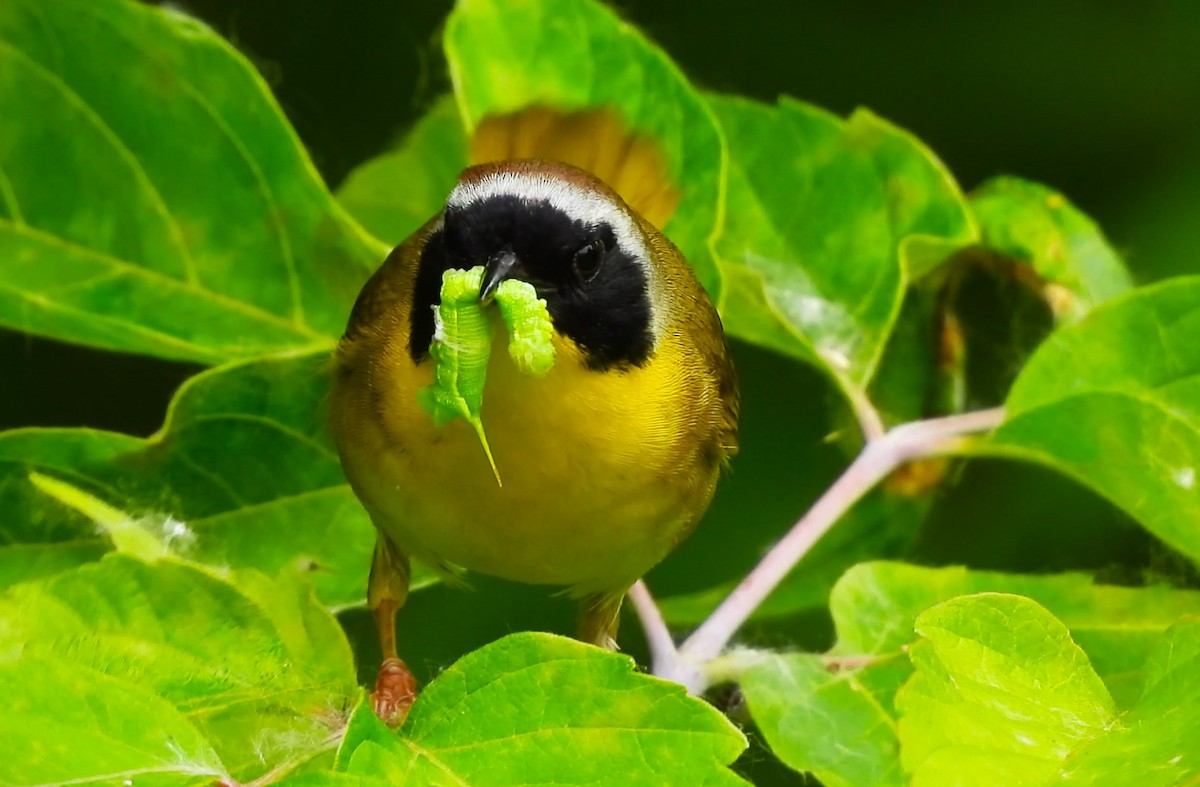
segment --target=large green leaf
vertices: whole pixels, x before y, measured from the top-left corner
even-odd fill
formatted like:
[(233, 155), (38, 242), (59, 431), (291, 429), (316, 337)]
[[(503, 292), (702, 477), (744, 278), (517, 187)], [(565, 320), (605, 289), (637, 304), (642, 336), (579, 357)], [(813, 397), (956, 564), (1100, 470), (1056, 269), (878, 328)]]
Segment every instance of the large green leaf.
[(421, 694), (397, 737), (384, 728), (364, 705), (352, 719), (337, 761), (348, 773), (385, 778), (392, 783), (499, 785), (549, 784), (584, 785), (618, 782), (625, 785), (746, 785), (727, 767), (747, 745), (741, 733), (710, 705), (686, 695), (681, 686), (637, 673), (631, 659), (554, 635), (515, 634), (471, 653), (439, 675)]
[(707, 290), (715, 296), (721, 285), (709, 245), (719, 220), (726, 157), (719, 130), (710, 110), (668, 56), (605, 6), (593, 0), (563, 0), (553, 3), (530, 0), (460, 0), (447, 21), (444, 43), (457, 98), (472, 131), (486, 116), (506, 114), (536, 105), (562, 111), (597, 109), (613, 110), (633, 132), (657, 143), (680, 197), (677, 210), (662, 229), (687, 256)]
[[(242, 780), (262, 775), (284, 762), (301, 762), (332, 750), (341, 732), (346, 704), (358, 689), (350, 647), (336, 621), (313, 598), (311, 588), (293, 571), (274, 581), (255, 573), (217, 574), (191, 564), (165, 559), (149, 563), (116, 553), (99, 562), (45, 580), (16, 586), (0, 598), (0, 662), (17, 659), (69, 659), (80, 671), (104, 673), (103, 686), (121, 682), (158, 695), (164, 719), (179, 714), (214, 748), (226, 772)], [(149, 735), (159, 724), (157, 715), (129, 720), (128, 727), (110, 732), (115, 745)], [(74, 758), (97, 779), (108, 766), (98, 752)], [(52, 673), (37, 680), (39, 684), (67, 694)]]
[(1029, 265), (1042, 282), (1057, 287), (1059, 294), (1044, 292), (1058, 316), (1077, 319), (1102, 302), (1130, 290), (1132, 283), (1124, 264), (1092, 220), (1068, 202), (1062, 194), (1046, 186), (1012, 177), (999, 177), (988, 181), (970, 195), (971, 210), (979, 223), (984, 246), (1004, 256)]
[[(32, 665), (11, 680), (30, 684), (11, 687), (4, 731), (38, 743), (0, 765), (16, 784), (43, 784), (48, 774), (83, 783), (133, 775), (163, 775), (162, 783), (192, 783), (194, 776), (270, 784), (293, 772), (308, 772), (295, 783), (320, 784), (371, 783), (370, 777), (384, 777), (388, 783), (455, 784), (603, 783), (615, 773), (627, 784), (745, 784), (727, 767), (745, 747), (745, 739), (720, 713), (674, 684), (637, 673), (630, 658), (543, 633), (513, 635), (462, 658), (425, 687), (399, 736), (382, 726), (355, 686), (351, 653), (340, 627), (315, 601), (306, 583), (293, 573), (274, 581), (248, 572), (219, 572), (169, 557), (149, 562), (118, 554), (45, 580), (13, 587), (0, 600), (0, 684), (17, 665)], [(67, 764), (42, 762), (47, 749), (29, 730), (56, 730), (65, 747), (82, 735)], [(104, 707), (123, 692), (129, 699), (126, 717)], [(355, 781), (325, 774), (331, 763), (365, 778)], [(59, 710), (77, 700), (93, 705), (84, 714)], [(45, 669), (46, 659), (69, 659), (70, 668)], [(360, 695), (357, 711), (349, 712), (355, 695)]]
[(910, 252), (920, 258), (922, 271), (939, 262), (948, 250), (974, 241), (976, 236), (962, 195), (939, 161), (910, 135), (863, 111), (847, 121), (785, 97), (774, 107), (734, 97), (710, 96), (731, 148), (725, 228), (716, 247), (731, 284), (722, 299), (722, 313), (732, 334), (816, 364), (831, 374), (852, 398), (862, 398), (897, 317), (907, 282), (906, 261)]
[(372, 777), (342, 772), (318, 771), (319, 772), (302, 773), (285, 778), (279, 784), (289, 787), (387, 787), (396, 784), (388, 781), (383, 777)]
[(201, 733), (169, 702), (133, 682), (116, 680), (68, 657), (56, 658), (29, 657), (0, 664), (0, 691), (4, 691), (5, 711), (0, 717), (0, 732), (5, 742), (5, 756), (0, 759), (0, 783), (14, 787), (75, 784), (144, 784), (155, 786), (212, 784), (226, 773), (218, 757)]
[(898, 245), (897, 249), (906, 283), (917, 279), (939, 266), (955, 251), (980, 239), (976, 221), (956, 179), (935, 153), (912, 133), (893, 124), (864, 108), (858, 108), (845, 122), (845, 133), (849, 145), (867, 157), (883, 184), (891, 233)]
[(912, 639), (916, 617), (925, 609), (956, 596), (984, 592), (1013, 593), (1034, 599), (1067, 625), (1075, 641), (1082, 646), (1114, 696), (1125, 706), (1140, 692), (1142, 665), (1164, 630), (1184, 616), (1200, 614), (1200, 592), (1159, 586), (1128, 588), (1097, 584), (1091, 576), (1075, 573), (1041, 576), (970, 570), (962, 567), (930, 569), (896, 563), (875, 563), (852, 568), (836, 587), (830, 604), (840, 636), (833, 652), (839, 656), (899, 653)]
[(1007, 403), (1008, 420), (982, 450), (1041, 462), (1074, 477), (1118, 505), (1165, 542), (1195, 560), (1200, 560), (1200, 385), (1200, 278), (1182, 278), (1145, 288), (1102, 305), (1078, 323), (1058, 331), (1047, 340), (1018, 377)]
[(408, 134), (398, 148), (373, 159), (355, 169), (337, 190), (338, 201), (370, 231), (391, 244), (399, 244), (440, 210), (468, 159), (466, 135), (453, 97), (447, 96), (437, 102)]
[(1071, 639), (1067, 627), (1030, 599), (1006, 594), (984, 594), (953, 599), (926, 611), (917, 620), (916, 628), (923, 638), (908, 651), (916, 671), (897, 697), (903, 767), (922, 785), (958, 785), (968, 778), (977, 785), (1041, 784), (1050, 780), (1075, 748), (1103, 732), (1115, 720), (1115, 704), (1083, 652)]
[(1146, 690), (1130, 712), (1117, 716), (1111, 697), (1064, 625), (1033, 601), (1019, 596), (988, 594), (952, 599), (920, 615), (916, 625), (923, 638), (909, 650), (917, 671), (898, 696), (902, 760), (915, 782), (923, 785), (1096, 784), (1175, 785), (1193, 782), (1200, 773), (1200, 708), (1197, 687), (1200, 676), (1200, 621), (1180, 622), (1167, 633), (1146, 664)]
[(930, 569), (896, 563), (869, 563), (852, 568), (833, 589), (830, 605), (839, 639), (827, 655), (752, 653), (734, 657), (729, 673), (741, 683), (750, 711), (774, 752), (793, 769), (812, 773), (829, 785), (901, 785), (894, 694), (913, 671), (905, 651), (916, 639), (915, 620), (927, 609), (956, 596), (982, 592), (1016, 593), (1032, 597), (1058, 615), (1091, 659), (1103, 681), (1122, 707), (1133, 704), (1142, 689), (1144, 664), (1168, 628), (1183, 616), (1200, 614), (1200, 592), (1155, 587), (1135, 589), (1097, 585), (1087, 575), (1028, 576), (954, 568)]
[(1180, 622), (1170, 630), (1148, 660), (1145, 671), (1146, 688), (1138, 704), (1121, 718), (1120, 726), (1074, 753), (1062, 775), (1064, 782), (1078, 784), (1135, 784), (1150, 787), (1195, 783), (1200, 774), (1200, 621), (1192, 619)]
[(797, 770), (814, 773), (826, 787), (888, 786), (901, 784), (894, 712), (880, 703), (852, 674), (838, 675), (821, 656), (810, 654), (764, 654), (748, 659), (738, 678), (754, 719), (776, 756)]
[(239, 54), (203, 25), (180, 14), (121, 0), (10, 0), (0, 5), (0, 99), (6, 119), (0, 132), (0, 324), (94, 346), (210, 363), (281, 349), (327, 345), (340, 331), (357, 290), (385, 251), (349, 220), (329, 195), (259, 76)]
[(210, 564), (253, 568), (272, 573), (285, 566), (308, 568), (322, 601), (333, 606), (363, 603), (374, 530), (350, 489), (324, 432), (327, 353), (318, 353), (235, 364), (212, 370), (190, 380), (178, 394), (162, 431), (147, 440), (87, 429), (25, 429), (0, 434), (0, 502), (5, 519), (0, 523), (0, 586), (93, 558), (108, 544), (91, 519), (68, 501), (55, 500), (30, 480), (31, 471), (71, 485), (142, 522), (179, 553)]

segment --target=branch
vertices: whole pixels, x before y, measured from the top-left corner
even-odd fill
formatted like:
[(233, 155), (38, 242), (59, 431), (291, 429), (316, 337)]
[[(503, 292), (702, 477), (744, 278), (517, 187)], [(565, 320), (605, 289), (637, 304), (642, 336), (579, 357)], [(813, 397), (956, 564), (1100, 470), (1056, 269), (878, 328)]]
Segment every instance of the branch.
[(640, 580), (629, 589), (628, 597), (632, 602), (642, 624), (651, 658), (652, 672), (655, 676), (676, 682), (688, 688), (690, 693), (696, 693), (707, 684), (706, 666), (701, 662), (681, 657), (676, 647), (674, 640), (658, 607), (644, 582)]
[[(961, 447), (960, 439), (966, 435), (991, 430), (1003, 422), (1003, 409), (997, 408), (941, 418), (904, 424), (869, 442), (857, 458), (709, 617), (675, 652), (658, 645), (654, 669), (656, 675), (682, 682), (693, 694), (703, 690), (708, 682), (701, 666), (719, 655), (735, 633), (812, 547), (855, 503), (899, 466), (914, 459), (950, 453)], [(641, 600), (635, 595), (634, 602), (650, 637), (651, 626), (657, 628), (662, 619), (656, 607), (652, 611), (653, 622), (647, 619), (642, 604), (654, 605), (647, 591)], [(666, 631), (664, 623), (659, 633)]]
[(886, 429), (879, 413), (864, 393), (856, 388), (846, 387), (844, 392), (849, 402), (851, 409), (861, 428), (865, 441), (869, 443), (881, 438), (885, 435)]
[(657, 675), (677, 658), (677, 650), (672, 636), (658, 607), (643, 580), (638, 580), (630, 589), (627, 596), (633, 604), (641, 622), (651, 657), (652, 671)]

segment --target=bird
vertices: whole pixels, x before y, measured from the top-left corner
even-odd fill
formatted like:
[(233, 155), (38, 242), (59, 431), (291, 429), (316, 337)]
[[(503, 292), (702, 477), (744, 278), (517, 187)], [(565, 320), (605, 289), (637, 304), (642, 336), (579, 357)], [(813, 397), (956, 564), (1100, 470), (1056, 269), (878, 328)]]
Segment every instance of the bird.
[[(396, 615), (408, 595), (411, 557), (456, 583), (464, 570), (523, 583), (561, 587), (580, 604), (578, 640), (615, 650), (621, 601), (632, 584), (667, 555), (690, 533), (709, 506), (722, 471), (737, 450), (738, 386), (728, 343), (717, 311), (678, 247), (595, 174), (557, 160), (508, 159), (470, 166), (461, 173), (439, 212), (393, 250), (361, 290), (335, 352), (329, 423), (346, 476), (378, 532), (366, 593), (384, 656), (371, 700), (379, 717), (398, 724), (416, 697), (417, 682), (397, 652)], [(439, 427), (418, 404), (417, 392), (433, 380), (434, 313), (444, 271), (483, 266), (482, 304), (506, 278), (525, 281), (547, 302), (557, 360), (543, 379), (522, 375), (501, 350), (490, 355), (481, 418), (504, 483), (499, 485), (472, 429), (462, 419)]]

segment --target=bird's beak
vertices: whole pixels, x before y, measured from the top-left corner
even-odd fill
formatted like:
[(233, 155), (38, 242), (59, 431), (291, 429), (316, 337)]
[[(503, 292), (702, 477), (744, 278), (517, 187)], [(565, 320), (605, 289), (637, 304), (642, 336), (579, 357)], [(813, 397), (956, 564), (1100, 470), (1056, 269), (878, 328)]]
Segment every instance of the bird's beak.
[(483, 305), (491, 304), (495, 291), (501, 282), (508, 278), (518, 263), (518, 259), (512, 251), (502, 251), (492, 256), (486, 263), (480, 291), (480, 300)]

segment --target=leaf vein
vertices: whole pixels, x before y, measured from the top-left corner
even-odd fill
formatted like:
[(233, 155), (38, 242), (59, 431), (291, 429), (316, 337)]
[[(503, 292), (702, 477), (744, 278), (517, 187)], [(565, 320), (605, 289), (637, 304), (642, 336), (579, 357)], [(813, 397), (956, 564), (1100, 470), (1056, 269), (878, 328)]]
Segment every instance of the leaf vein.
[(1, 165), (0, 167), (0, 194), (3, 204), (7, 206), (10, 213), (12, 221), (19, 226), (25, 226), (25, 221), (16, 194), (10, 179)]
[(112, 266), (121, 270), (131, 277), (146, 279), (156, 285), (170, 288), (208, 300), (221, 307), (262, 322), (287, 329), (306, 338), (318, 339), (324, 342), (332, 342), (332, 337), (286, 319), (243, 301), (239, 301), (228, 296), (174, 279), (158, 271), (142, 267), (99, 250), (89, 248), (71, 240), (25, 225), (19, 225), (7, 219), (0, 218), (0, 229), (6, 228), (18, 235), (22, 235), (40, 243), (94, 259), (101, 264)]
[(198, 274), (195, 261), (185, 241), (181, 228), (149, 174), (125, 142), (89, 103), (57, 74), (48, 69), (10, 41), (0, 40), (0, 48), (10, 52), (63, 97), (65, 101), (79, 111), (110, 145), (144, 191), (156, 213), (163, 222), (180, 256), (179, 260), (183, 264), (187, 282), (198, 286)]

